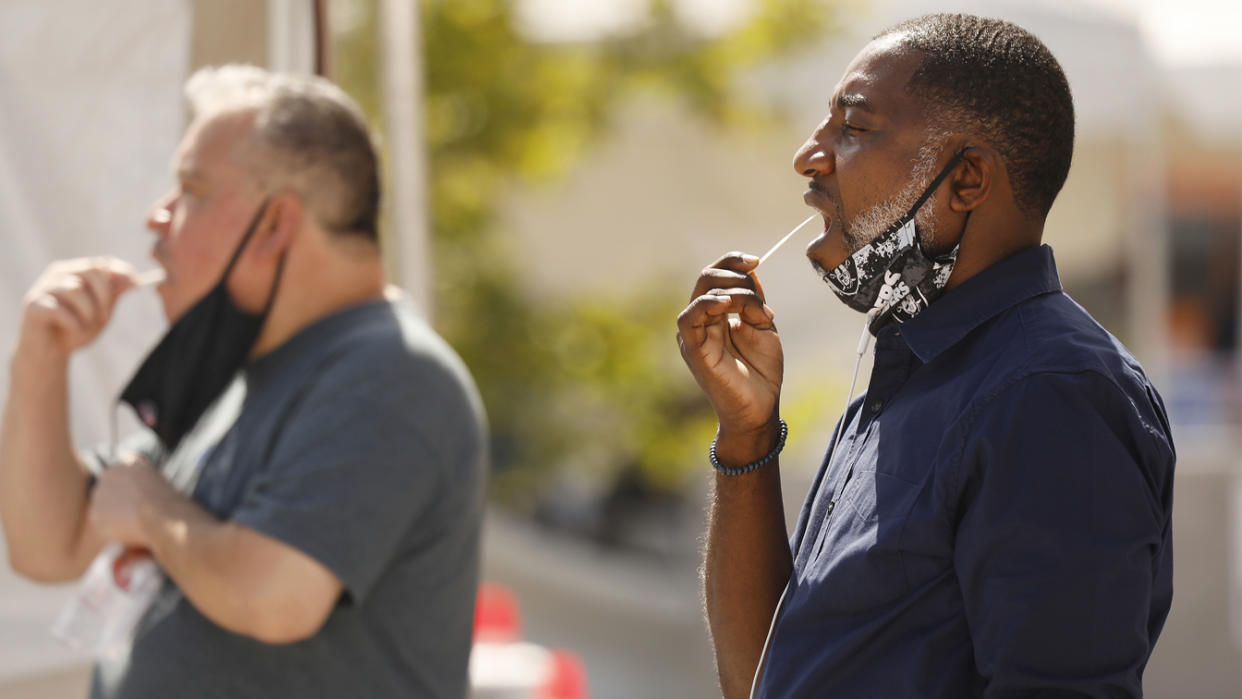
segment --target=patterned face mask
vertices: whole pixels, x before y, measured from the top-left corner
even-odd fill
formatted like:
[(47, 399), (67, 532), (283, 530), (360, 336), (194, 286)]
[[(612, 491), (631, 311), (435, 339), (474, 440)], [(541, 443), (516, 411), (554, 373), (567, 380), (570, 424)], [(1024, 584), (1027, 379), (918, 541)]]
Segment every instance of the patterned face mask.
[(895, 222), (878, 237), (849, 256), (839, 265), (824, 273), (824, 279), (838, 297), (851, 308), (871, 315), (869, 328), (873, 335), (892, 320), (903, 322), (917, 315), (941, 294), (953, 270), (960, 244), (942, 256), (931, 258), (923, 250), (915, 229), (915, 215), (962, 157), (964, 150), (954, 156), (925, 190), (908, 212)]

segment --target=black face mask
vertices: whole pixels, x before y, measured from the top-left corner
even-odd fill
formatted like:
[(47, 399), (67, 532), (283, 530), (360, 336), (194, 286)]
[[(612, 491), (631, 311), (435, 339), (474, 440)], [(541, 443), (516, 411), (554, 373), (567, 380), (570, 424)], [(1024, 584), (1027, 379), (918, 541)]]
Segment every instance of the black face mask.
[(268, 206), (265, 200), (253, 218), (217, 284), (178, 319), (144, 361), (120, 396), (120, 400), (130, 405), (144, 423), (153, 430), (170, 454), (210, 405), (227, 387), (244, 364), (255, 343), (272, 306), (283, 270), (284, 256), (279, 262), (275, 280), (264, 308), (259, 314), (247, 313), (235, 304), (226, 288), (230, 274)]

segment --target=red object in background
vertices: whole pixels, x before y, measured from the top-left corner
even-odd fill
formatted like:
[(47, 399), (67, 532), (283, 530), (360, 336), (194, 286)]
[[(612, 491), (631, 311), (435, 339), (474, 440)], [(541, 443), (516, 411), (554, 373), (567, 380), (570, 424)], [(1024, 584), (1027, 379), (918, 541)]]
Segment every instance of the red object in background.
[(580, 658), (574, 653), (564, 650), (557, 650), (552, 653), (548, 678), (538, 689), (533, 699), (590, 699), (585, 668)]
[(504, 586), (493, 583), (485, 583), (480, 585), (476, 602), (474, 625), (474, 641), (488, 643), (511, 643), (521, 639), (521, 619), (517, 601), (514, 595)]
[(150, 557), (150, 553), (146, 549), (136, 548), (126, 548), (114, 561), (112, 567), (112, 574), (115, 585), (123, 591), (129, 592), (132, 579), (133, 565)]
[(549, 650), (539, 645), (523, 641), (519, 605), (514, 594), (502, 584), (484, 583), (479, 588), (476, 603), (474, 623), (474, 653), (471, 659), (472, 697), (491, 699), (518, 697), (525, 699), (589, 699), (590, 695), (585, 666), (578, 654), (567, 650)]

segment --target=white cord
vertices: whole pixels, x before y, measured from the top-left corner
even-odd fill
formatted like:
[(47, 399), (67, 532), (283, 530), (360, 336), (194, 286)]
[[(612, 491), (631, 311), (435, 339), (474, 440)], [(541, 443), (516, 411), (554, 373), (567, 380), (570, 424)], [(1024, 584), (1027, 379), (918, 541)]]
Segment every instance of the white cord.
[(787, 593), (789, 588), (789, 580), (783, 589), (777, 605), (772, 617), (764, 644), (761, 651), (761, 656), (754, 675), (752, 679), (752, 683), (749, 695), (749, 699), (754, 698), (758, 680), (760, 676), (771, 640), (773, 635), (775, 625)]
[[(878, 312), (874, 309), (867, 313), (856, 351), (857, 356), (850, 387), (847, 393), (845, 408), (843, 410), (843, 419), (853, 398), (854, 393), (862, 359), (868, 348), (872, 336), (870, 332), (870, 324)], [(835, 450), (836, 443), (839, 439), (840, 433), (844, 431), (844, 423), (841, 430), (839, 430), (832, 446)]]
[[(842, 424), (835, 434), (828, 454), (833, 454), (841, 436), (846, 427), (844, 421), (849, 405), (852, 401), (862, 359), (869, 346), (871, 336), (870, 329), (870, 323), (878, 312), (873, 309), (867, 313), (863, 328), (856, 351), (857, 356), (850, 387), (847, 393), (845, 408), (842, 414)], [(789, 588), (788, 580), (779, 599), (771, 619), (768, 631), (761, 651), (761, 655), (753, 679), (748, 699), (754, 699), (757, 684), (763, 668), (774, 631), (775, 626)]]

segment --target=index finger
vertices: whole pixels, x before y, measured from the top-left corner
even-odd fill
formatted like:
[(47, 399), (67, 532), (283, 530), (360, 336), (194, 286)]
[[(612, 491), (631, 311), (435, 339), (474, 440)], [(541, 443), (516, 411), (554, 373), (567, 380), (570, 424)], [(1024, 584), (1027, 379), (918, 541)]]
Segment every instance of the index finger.
[[(733, 251), (722, 256), (710, 265), (708, 269), (716, 268), (730, 271), (748, 276), (753, 283), (754, 289), (761, 299), (766, 299), (762, 286), (755, 271), (761, 259), (757, 256), (737, 251)], [(696, 285), (695, 296), (702, 293)]]
[(759, 257), (749, 254), (736, 251), (732, 251), (722, 256), (715, 261), (709, 267), (729, 270), (738, 273), (747, 274), (754, 270), (759, 264)]
[(138, 274), (135, 268), (129, 263), (118, 258), (109, 257), (100, 259), (99, 268), (108, 275), (111, 288), (114, 293), (118, 294), (138, 284)]
[(118, 297), (136, 285), (136, 277), (132, 266), (121, 260), (113, 258), (93, 258), (87, 268), (77, 275), (84, 282), (94, 301), (100, 321), (106, 323), (110, 317)]
[(751, 289), (755, 288), (754, 278), (749, 274), (736, 272), (721, 268), (709, 266), (700, 271), (700, 275), (690, 296), (691, 301), (713, 289), (734, 288), (738, 287)]

